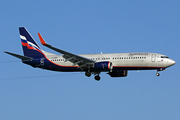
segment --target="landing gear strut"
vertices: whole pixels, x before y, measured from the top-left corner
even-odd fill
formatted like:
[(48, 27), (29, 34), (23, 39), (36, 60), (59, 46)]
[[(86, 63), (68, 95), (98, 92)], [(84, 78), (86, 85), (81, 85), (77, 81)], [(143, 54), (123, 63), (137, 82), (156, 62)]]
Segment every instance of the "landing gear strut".
[(99, 73), (97, 76), (96, 74), (95, 78), (94, 76), (95, 80), (99, 81), (100, 79)]

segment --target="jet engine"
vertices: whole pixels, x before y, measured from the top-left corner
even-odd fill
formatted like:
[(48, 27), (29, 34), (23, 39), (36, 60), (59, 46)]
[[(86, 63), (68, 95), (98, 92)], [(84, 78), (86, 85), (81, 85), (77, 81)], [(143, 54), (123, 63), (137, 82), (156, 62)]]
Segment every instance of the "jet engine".
[(128, 71), (127, 70), (123, 70), (121, 71), (117, 71), (109, 72), (108, 74), (112, 77), (126, 77), (128, 73)]
[(95, 71), (109, 71), (113, 69), (113, 67), (112, 62), (108, 61), (101, 61), (103, 62), (98, 62), (94, 64), (94, 67), (93, 67)]

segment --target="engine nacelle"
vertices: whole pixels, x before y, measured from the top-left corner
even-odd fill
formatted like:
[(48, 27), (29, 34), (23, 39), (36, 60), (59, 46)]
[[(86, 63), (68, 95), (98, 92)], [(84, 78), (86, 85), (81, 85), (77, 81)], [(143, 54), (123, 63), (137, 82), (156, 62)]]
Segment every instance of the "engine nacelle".
[(108, 74), (112, 77), (126, 77), (128, 73), (128, 71), (127, 70), (123, 70), (121, 71), (109, 72)]
[(103, 62), (98, 62), (94, 64), (94, 70), (97, 71), (109, 71), (113, 69), (113, 67), (112, 62), (108, 61), (101, 61)]

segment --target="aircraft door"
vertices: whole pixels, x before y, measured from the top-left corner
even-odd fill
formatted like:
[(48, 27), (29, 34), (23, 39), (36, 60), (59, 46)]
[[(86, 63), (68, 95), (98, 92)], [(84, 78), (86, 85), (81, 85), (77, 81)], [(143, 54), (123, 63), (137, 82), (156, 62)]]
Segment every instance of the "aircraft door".
[(152, 62), (155, 62), (156, 60), (156, 55), (154, 53), (151, 58)]

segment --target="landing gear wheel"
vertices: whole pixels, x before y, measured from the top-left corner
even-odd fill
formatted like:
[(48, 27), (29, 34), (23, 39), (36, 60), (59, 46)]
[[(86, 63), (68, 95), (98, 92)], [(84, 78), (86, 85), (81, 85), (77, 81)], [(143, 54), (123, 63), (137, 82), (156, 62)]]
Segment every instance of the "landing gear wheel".
[(160, 74), (158, 73), (156, 73), (156, 76), (160, 76)]
[(95, 79), (95, 80), (99, 81), (100, 80), (100, 76), (98, 75), (94, 77)]
[(87, 72), (84, 74), (88, 77), (90, 77), (91, 76), (91, 72)]

